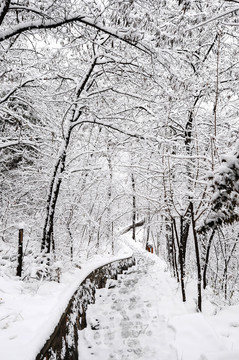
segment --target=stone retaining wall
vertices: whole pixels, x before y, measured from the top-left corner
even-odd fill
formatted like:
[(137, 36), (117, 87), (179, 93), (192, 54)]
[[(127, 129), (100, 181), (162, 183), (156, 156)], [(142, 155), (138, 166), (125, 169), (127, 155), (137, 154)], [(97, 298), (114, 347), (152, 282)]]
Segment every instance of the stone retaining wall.
[(131, 256), (130, 258), (114, 261), (96, 269), (87, 276), (73, 295), (59, 322), (54, 331), (43, 347), (39, 354), (37, 355), (36, 360), (78, 360), (78, 330), (82, 330), (87, 326), (86, 319), (86, 313), (88, 305), (95, 302), (95, 293), (96, 289), (105, 287), (106, 285), (107, 279), (117, 279), (117, 274), (121, 274), (122, 272), (135, 264), (135, 259)]

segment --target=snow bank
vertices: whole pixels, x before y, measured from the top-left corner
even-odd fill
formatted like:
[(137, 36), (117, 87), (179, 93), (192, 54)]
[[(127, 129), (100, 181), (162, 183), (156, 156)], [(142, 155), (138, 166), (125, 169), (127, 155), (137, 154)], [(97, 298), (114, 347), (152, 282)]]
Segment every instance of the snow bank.
[(30, 283), (25, 283), (17, 278), (0, 277), (0, 337), (1, 359), (8, 360), (30, 360), (34, 359), (48, 338), (54, 330), (62, 313), (65, 309), (72, 295), (77, 289), (82, 281), (94, 270), (110, 262), (126, 258), (132, 255), (132, 251), (124, 245), (119, 250), (119, 255), (115, 256), (95, 257), (88, 263), (82, 264), (82, 269), (73, 269), (71, 272), (63, 273), (61, 283), (45, 281)]
[(222, 351), (226, 350), (225, 346), (221, 343), (220, 339), (209, 324), (203, 315), (203, 314), (196, 313), (194, 314), (185, 314), (178, 316), (176, 316), (170, 320), (170, 325), (175, 329), (176, 335), (176, 346), (178, 353), (180, 359), (187, 360), (197, 360), (201, 357), (207, 353), (214, 352), (216, 348), (219, 355)]
[[(239, 360), (239, 306), (224, 307), (221, 311), (206, 298), (204, 293), (203, 313), (196, 313), (195, 295), (196, 284), (192, 281), (187, 283), (187, 292), (188, 298), (187, 303), (182, 303), (180, 289), (175, 279), (172, 278), (167, 270), (167, 264), (155, 255), (144, 251), (142, 244), (136, 243), (130, 239), (130, 235), (125, 234), (115, 246), (119, 256), (111, 257), (96, 257), (89, 262), (82, 264), (82, 269), (75, 269), (62, 275), (61, 283), (42, 281), (44, 282), (25, 283), (16, 278), (0, 277), (0, 337), (1, 359), (8, 360), (33, 360), (49, 336), (53, 331), (60, 317), (72, 295), (79, 285), (93, 270), (110, 262), (131, 256), (133, 251), (150, 262), (150, 272), (142, 273), (142, 267), (139, 262), (139, 278), (142, 283), (143, 292), (137, 294), (138, 289), (136, 285), (134, 296), (129, 295), (131, 300), (140, 298), (141, 305), (150, 303), (150, 313), (155, 313), (160, 321), (164, 321), (174, 333), (174, 342), (173, 346), (177, 351), (179, 360)], [(122, 314), (128, 311), (122, 304)], [(161, 334), (167, 342), (167, 332)], [(135, 305), (138, 313), (142, 315), (139, 308)], [(147, 341), (155, 341), (149, 337)], [(123, 303), (119, 297), (119, 303)], [(170, 337), (172, 343), (172, 333)]]

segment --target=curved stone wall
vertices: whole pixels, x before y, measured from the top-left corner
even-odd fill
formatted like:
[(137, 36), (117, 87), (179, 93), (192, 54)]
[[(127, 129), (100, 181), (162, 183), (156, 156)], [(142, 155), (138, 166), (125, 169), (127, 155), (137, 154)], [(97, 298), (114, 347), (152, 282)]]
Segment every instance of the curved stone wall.
[(130, 258), (114, 261), (96, 269), (87, 276), (73, 295), (67, 307), (61, 317), (59, 322), (54, 331), (43, 347), (40, 353), (37, 355), (36, 360), (78, 360), (78, 330), (84, 329), (87, 325), (86, 320), (86, 313), (88, 305), (95, 302), (95, 290), (106, 286), (107, 279), (117, 279), (117, 274), (121, 274), (122, 272), (135, 264), (135, 259), (131, 256)]

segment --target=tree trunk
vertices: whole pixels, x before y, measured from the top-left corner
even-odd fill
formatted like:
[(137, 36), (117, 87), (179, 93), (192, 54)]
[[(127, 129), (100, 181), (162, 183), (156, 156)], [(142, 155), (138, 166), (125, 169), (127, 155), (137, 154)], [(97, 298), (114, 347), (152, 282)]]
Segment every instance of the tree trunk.
[(197, 275), (198, 279), (197, 283), (198, 293), (198, 310), (201, 311), (202, 311), (202, 303), (201, 284), (201, 271), (200, 258), (198, 241), (197, 234), (195, 226), (194, 211), (193, 204), (194, 203), (190, 202), (191, 215), (192, 225), (193, 234), (194, 238), (195, 250), (196, 257), (197, 271)]
[(111, 251), (113, 256), (114, 254), (114, 228), (112, 218), (111, 210), (112, 194), (112, 187), (113, 173), (112, 162), (110, 152), (110, 146), (108, 142), (107, 146), (107, 150), (108, 154), (107, 155), (107, 159), (109, 171), (109, 177), (108, 192), (108, 196), (107, 215), (107, 236), (108, 240), (111, 244)]
[(166, 223), (166, 242), (167, 254), (167, 258), (171, 268), (174, 272), (174, 262), (173, 257), (174, 259), (173, 248), (173, 235), (172, 230), (170, 224)]
[(16, 275), (17, 276), (21, 277), (22, 273), (23, 256), (23, 229), (19, 229), (19, 234), (18, 251), (18, 263)]
[[(187, 242), (190, 224), (190, 223), (187, 216), (183, 217), (184, 216), (180, 216), (180, 239), (178, 242), (179, 257), (180, 273), (180, 281), (181, 285), (182, 297), (183, 302), (187, 301), (186, 300), (185, 279), (185, 270), (186, 250)], [(176, 224), (174, 221), (175, 227), (175, 231), (177, 231), (176, 228)]]
[(173, 221), (171, 226), (172, 232), (172, 239), (173, 253), (173, 257), (172, 262), (173, 260), (174, 275), (176, 278), (178, 283), (179, 281), (178, 267), (177, 262), (177, 256), (175, 242), (174, 226)]
[(133, 193), (132, 200), (132, 239), (135, 240), (136, 240), (136, 204), (135, 187), (135, 179), (133, 173), (131, 175), (131, 181)]
[(57, 201), (59, 194), (60, 188), (62, 181), (62, 175), (65, 169), (65, 163), (67, 150), (69, 143), (72, 129), (69, 121), (68, 130), (66, 138), (64, 140), (64, 145), (58, 157), (59, 159), (56, 164), (51, 184), (47, 202), (47, 214), (44, 227), (43, 234), (41, 249), (47, 251), (45, 252), (50, 253), (51, 249), (51, 245), (54, 246), (54, 219)]
[[(47, 202), (47, 206), (46, 215), (41, 246), (41, 251), (45, 250), (49, 254), (51, 250), (51, 244), (54, 248), (54, 219), (56, 207), (62, 181), (62, 176), (65, 170), (65, 162), (72, 131), (76, 124), (76, 122), (81, 114), (81, 113), (77, 108), (77, 103), (75, 102), (71, 119), (69, 119), (66, 128), (66, 133), (62, 142), (61, 148), (59, 152), (58, 159), (55, 166), (53, 173), (48, 196)], [(88, 70), (78, 86), (76, 86), (75, 95), (75, 100), (79, 99), (79, 98), (87, 83), (91, 75), (96, 64), (97, 58), (94, 58), (88, 69)]]
[(207, 270), (209, 258), (210, 251), (212, 242), (215, 232), (215, 230), (213, 230), (210, 236), (207, 247), (206, 253), (205, 262), (203, 270), (203, 289), (205, 289), (207, 285)]

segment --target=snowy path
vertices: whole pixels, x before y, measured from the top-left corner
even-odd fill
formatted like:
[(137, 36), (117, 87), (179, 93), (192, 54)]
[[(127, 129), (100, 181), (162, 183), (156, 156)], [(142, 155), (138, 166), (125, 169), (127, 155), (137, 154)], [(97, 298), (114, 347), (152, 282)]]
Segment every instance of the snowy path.
[(88, 324), (87, 328), (80, 332), (79, 345), (79, 359), (85, 360), (92, 359), (98, 360), (103, 359), (125, 360), (144, 359), (177, 360), (176, 350), (173, 347), (175, 335), (173, 330), (167, 323), (167, 316), (165, 316), (165, 311), (164, 300), (168, 300), (167, 286), (165, 277), (159, 278), (155, 261), (147, 257), (141, 257), (138, 261), (137, 266), (131, 269), (117, 281), (110, 281), (108, 289), (97, 290), (96, 303), (88, 308), (87, 312)]
[(155, 256), (141, 251), (136, 257), (137, 265), (127, 271), (127, 274), (120, 276), (118, 281), (109, 281), (108, 288), (97, 290), (95, 303), (89, 306), (87, 312), (87, 328), (79, 332), (79, 360), (133, 360), (138, 359), (149, 360), (239, 360), (239, 351), (226, 343), (223, 336), (217, 333), (212, 323), (202, 314), (197, 313), (193, 302), (185, 304), (181, 302), (180, 294), (176, 283), (165, 270), (165, 263)]

